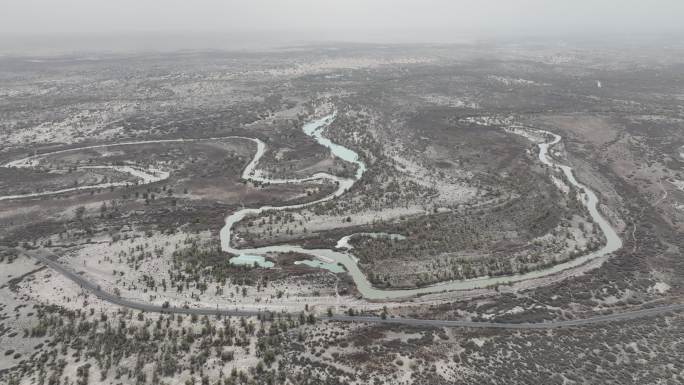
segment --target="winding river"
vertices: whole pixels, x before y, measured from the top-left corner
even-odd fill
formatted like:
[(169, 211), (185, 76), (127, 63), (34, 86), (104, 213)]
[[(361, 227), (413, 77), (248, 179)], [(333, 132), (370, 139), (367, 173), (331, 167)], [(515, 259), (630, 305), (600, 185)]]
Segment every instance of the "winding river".
[[(40, 158), (59, 153), (87, 149), (130, 145), (236, 139), (249, 140), (257, 144), (255, 156), (243, 171), (242, 178), (252, 181), (273, 184), (296, 183), (327, 180), (336, 184), (337, 188), (333, 193), (315, 201), (289, 206), (265, 206), (257, 208), (244, 208), (228, 216), (220, 232), (222, 250), (237, 255), (231, 259), (231, 263), (260, 264), (265, 267), (273, 266), (262, 256), (269, 253), (295, 252), (313, 256), (315, 260), (299, 262), (314, 266), (326, 268), (332, 271), (339, 271), (339, 264), (349, 273), (362, 296), (370, 300), (393, 300), (434, 293), (482, 288), (499, 284), (508, 284), (542, 277), (575, 267), (613, 252), (622, 247), (622, 241), (611, 225), (598, 211), (598, 199), (595, 193), (576, 180), (570, 167), (555, 163), (548, 153), (550, 148), (561, 141), (560, 135), (540, 130), (518, 128), (510, 131), (528, 137), (531, 132), (554, 139), (539, 144), (539, 160), (547, 166), (561, 169), (570, 183), (580, 191), (581, 200), (586, 206), (594, 222), (598, 225), (605, 235), (606, 243), (601, 249), (548, 268), (517, 275), (493, 277), (486, 276), (465, 280), (456, 280), (414, 289), (380, 289), (373, 286), (359, 268), (356, 260), (350, 252), (349, 238), (357, 235), (376, 236), (387, 236), (401, 240), (400, 234), (357, 234), (341, 238), (336, 249), (306, 249), (300, 246), (287, 244), (255, 248), (237, 248), (232, 245), (232, 230), (235, 224), (247, 216), (258, 215), (266, 211), (298, 209), (331, 200), (343, 194), (364, 175), (366, 166), (355, 152), (326, 138), (322, 132), (336, 118), (333, 114), (303, 125), (303, 132), (310, 136), (320, 144), (328, 148), (336, 157), (356, 165), (356, 172), (353, 178), (345, 178), (325, 173), (318, 173), (306, 178), (294, 179), (272, 179), (264, 176), (257, 166), (266, 149), (266, 145), (259, 139), (243, 137), (223, 137), (219, 138), (154, 140), (82, 147), (33, 156), (8, 163), (4, 166), (21, 168), (36, 167)], [(169, 177), (168, 172), (151, 168), (145, 169), (132, 166), (85, 166), (78, 169), (95, 168), (108, 168), (135, 176), (143, 184), (161, 181)], [(114, 182), (31, 194), (0, 196), (0, 201), (58, 194), (78, 190), (104, 188), (131, 184), (127, 182)]]
[[(274, 183), (292, 183), (304, 180), (327, 179), (339, 182), (339, 187), (333, 194), (313, 202), (289, 206), (268, 206), (240, 210), (226, 218), (225, 226), (221, 230), (221, 244), (224, 251), (248, 258), (269, 253), (296, 252), (314, 256), (320, 261), (327, 264), (334, 263), (342, 265), (351, 276), (362, 296), (371, 300), (388, 300), (401, 299), (418, 295), (450, 291), (475, 289), (500, 284), (507, 284), (542, 277), (581, 265), (591, 260), (613, 252), (622, 247), (622, 241), (611, 225), (598, 211), (598, 199), (594, 192), (578, 182), (569, 166), (556, 164), (548, 154), (549, 148), (561, 141), (561, 136), (545, 131), (528, 129), (541, 135), (551, 136), (553, 140), (538, 144), (540, 161), (547, 166), (561, 168), (569, 182), (581, 191), (581, 200), (586, 206), (594, 222), (598, 225), (605, 235), (606, 243), (602, 248), (577, 258), (543, 269), (515, 275), (491, 277), (487, 276), (464, 280), (456, 280), (414, 289), (380, 289), (373, 286), (360, 269), (355, 258), (348, 252), (329, 249), (308, 249), (295, 245), (278, 245), (255, 248), (238, 249), (231, 245), (231, 232), (234, 225), (247, 216), (259, 214), (269, 210), (285, 210), (305, 207), (332, 199), (344, 193), (356, 181), (361, 178), (366, 168), (365, 164), (359, 160), (358, 154), (347, 148), (332, 142), (322, 135), (324, 129), (335, 117), (331, 115), (304, 125), (303, 129), (306, 134), (311, 136), (320, 144), (328, 148), (335, 156), (357, 165), (357, 171), (354, 179), (346, 179), (322, 173), (300, 180), (269, 179), (253, 175), (258, 173), (255, 169), (256, 164), (263, 153), (263, 148), (245, 170), (242, 178)], [(340, 239), (338, 246), (349, 248), (349, 236)], [(523, 128), (512, 132), (529, 137)]]

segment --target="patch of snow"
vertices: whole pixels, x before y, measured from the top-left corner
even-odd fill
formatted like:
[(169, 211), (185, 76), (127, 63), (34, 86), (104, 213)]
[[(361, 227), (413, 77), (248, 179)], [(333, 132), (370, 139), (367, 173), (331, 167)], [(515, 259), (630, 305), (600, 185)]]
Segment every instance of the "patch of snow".
[(530, 80), (519, 78), (514, 78), (503, 76), (494, 75), (490, 75), (488, 78), (508, 86), (516, 85), (517, 86), (549, 86), (545, 83), (540, 83)]
[(509, 126), (514, 122), (512, 117), (483, 116), (477, 116), (473, 117), (468, 117), (460, 119), (459, 122), (468, 123), (484, 126)]
[(664, 282), (658, 282), (649, 288), (650, 293), (651, 292), (656, 292), (659, 294), (663, 294), (670, 290), (670, 285)]
[(422, 97), (425, 101), (436, 104), (441, 105), (452, 107), (461, 108), (480, 109), (481, 107), (479, 103), (471, 101), (467, 98), (462, 98), (454, 97), (439, 95), (426, 95)]
[(557, 187), (557, 188), (565, 194), (568, 194), (570, 190), (569, 186), (562, 180), (553, 175), (551, 177), (553, 182)]
[(525, 309), (520, 306), (515, 306), (515, 307), (505, 312), (504, 314), (519, 314), (525, 311)]
[(670, 181), (674, 186), (683, 191), (684, 191), (684, 181), (682, 180), (675, 180), (677, 179)]

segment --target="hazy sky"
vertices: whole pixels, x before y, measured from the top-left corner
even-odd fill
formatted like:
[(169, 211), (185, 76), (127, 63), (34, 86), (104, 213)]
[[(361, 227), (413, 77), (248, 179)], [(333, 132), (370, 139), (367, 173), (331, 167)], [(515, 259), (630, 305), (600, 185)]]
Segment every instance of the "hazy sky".
[(299, 39), (309, 36), (314, 40), (327, 39), (341, 40), (428, 41), (446, 42), (466, 37), (551, 36), (682, 33), (684, 29), (684, 0), (0, 0), (0, 37), (23, 35), (87, 35), (165, 33), (263, 33), (286, 32)]

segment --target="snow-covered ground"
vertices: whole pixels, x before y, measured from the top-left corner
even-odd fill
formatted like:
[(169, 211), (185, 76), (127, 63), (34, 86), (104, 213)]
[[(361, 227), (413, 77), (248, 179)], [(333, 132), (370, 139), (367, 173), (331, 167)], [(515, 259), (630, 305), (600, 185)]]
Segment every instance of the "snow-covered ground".
[[(103, 290), (110, 292), (119, 291), (124, 298), (161, 305), (167, 300), (173, 306), (184, 306), (203, 308), (225, 308), (281, 310), (295, 312), (302, 311), (307, 304), (309, 308), (324, 311), (330, 306), (353, 306), (358, 309), (375, 306), (348, 296), (337, 296), (334, 285), (322, 285), (302, 279), (289, 279), (269, 282), (266, 287), (243, 286), (236, 282), (227, 281), (222, 287), (217, 283), (211, 284), (203, 295), (193, 286), (180, 292), (172, 285), (169, 273), (172, 269), (172, 253), (178, 249), (188, 247), (186, 240), (195, 239), (201, 242), (209, 240), (211, 235), (208, 231), (197, 235), (184, 233), (169, 235), (157, 233), (149, 237), (139, 233), (129, 239), (111, 243), (102, 243), (88, 244), (60, 259), (60, 261), (74, 270), (81, 272), (91, 281), (100, 284)], [(159, 287), (162, 277), (168, 283), (166, 292), (160, 287), (155, 291), (146, 288), (144, 284), (146, 276), (155, 278)], [(139, 267), (133, 270), (127, 262), (127, 258), (143, 252), (150, 252), (152, 256), (138, 261)], [(243, 287), (247, 289), (245, 297), (241, 294)], [(222, 288), (222, 294), (217, 294), (217, 287)]]
[(458, 108), (481, 109), (480, 104), (465, 97), (458, 97), (439, 95), (426, 95), (421, 98), (430, 103)]
[(472, 173), (466, 170), (450, 170), (449, 174), (441, 174), (401, 155), (402, 151), (391, 151), (391, 156), (397, 163), (401, 167), (400, 171), (406, 175), (406, 179), (426, 188), (432, 189), (436, 189), (438, 193), (436, 200), (440, 203), (453, 205), (466, 202), (476, 197), (478, 189), (465, 182), (472, 177)]
[(569, 194), (570, 188), (563, 180), (559, 178), (554, 175), (551, 175), (552, 180), (555, 186), (556, 184), (557, 188), (565, 194)]
[(111, 102), (92, 110), (86, 109), (71, 115), (63, 120), (47, 122), (43, 122), (34, 126), (25, 128), (0, 131), (0, 141), (9, 146), (15, 145), (38, 144), (52, 144), (57, 143), (70, 144), (82, 142), (88, 140), (110, 141), (123, 136), (123, 130), (115, 125), (111, 125), (111, 122), (116, 120), (120, 116), (133, 108), (133, 104), (125, 103)]
[(539, 83), (535, 81), (526, 79), (518, 78), (513, 78), (505, 76), (494, 75), (490, 75), (488, 78), (495, 81), (507, 86), (549, 86), (549, 84), (543, 83)]
[(684, 191), (684, 180), (682, 180), (674, 179), (670, 181), (674, 186), (680, 190)]
[[(32, 294), (38, 290), (49, 295), (56, 293), (55, 289), (46, 290), (39, 288), (28, 290), (26, 288), (35, 284), (40, 285), (40, 277), (51, 273), (48, 269), (44, 269), (37, 273), (28, 276), (19, 284), (16, 293), (7, 284), (12, 280), (39, 268), (34, 260), (26, 256), (20, 256), (11, 263), (5, 261), (0, 263), (0, 304), (0, 316), (1, 314), (0, 329), (4, 331), (0, 337), (0, 370), (6, 369), (15, 365), (21, 360), (27, 359), (34, 352), (37, 345), (44, 342), (44, 338), (24, 338), (24, 330), (32, 326), (31, 320), (35, 313), (32, 301)], [(15, 359), (15, 354), (19, 354), (22, 356)], [(65, 282), (68, 286), (71, 282)]]

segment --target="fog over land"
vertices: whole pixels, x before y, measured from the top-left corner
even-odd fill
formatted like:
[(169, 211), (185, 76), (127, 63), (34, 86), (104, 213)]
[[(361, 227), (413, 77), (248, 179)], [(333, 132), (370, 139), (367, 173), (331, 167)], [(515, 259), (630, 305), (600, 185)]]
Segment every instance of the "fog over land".
[(646, 38), (667, 36), (675, 41), (683, 33), (681, 18), (684, 13), (684, 2), (673, 0), (640, 1), (634, 0), (569, 1), (521, 0), (495, 0), (484, 2), (456, 0), (430, 0), (420, 1), (398, 0), (275, 0), (235, 1), (203, 0), (195, 1), (163, 0), (137, 1), (67, 0), (58, 2), (46, 0), (12, 0), (4, 2), (0, 15), (0, 52), (4, 53), (106, 50), (238, 49), (317, 41), (346, 41), (396, 43), (419, 42), (458, 43), (484, 39), (508, 40), (524, 37), (559, 39), (619, 39), (628, 43)]

